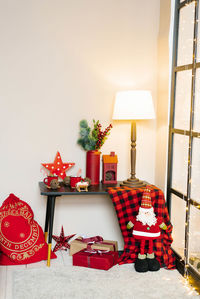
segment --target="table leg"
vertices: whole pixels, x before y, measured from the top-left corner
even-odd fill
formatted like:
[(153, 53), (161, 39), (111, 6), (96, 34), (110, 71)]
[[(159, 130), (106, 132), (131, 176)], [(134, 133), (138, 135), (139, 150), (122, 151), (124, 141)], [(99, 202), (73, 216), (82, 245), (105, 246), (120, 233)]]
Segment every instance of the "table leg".
[(51, 250), (52, 238), (53, 226), (54, 214), (55, 204), (56, 196), (49, 196), (49, 202), (50, 200), (49, 207), (49, 227), (48, 244), (48, 253), (47, 266), (50, 267)]
[(49, 195), (47, 198), (46, 210), (46, 214), (45, 225), (44, 232), (45, 242), (47, 242), (48, 233), (49, 223), (49, 218), (50, 208), (51, 198)]

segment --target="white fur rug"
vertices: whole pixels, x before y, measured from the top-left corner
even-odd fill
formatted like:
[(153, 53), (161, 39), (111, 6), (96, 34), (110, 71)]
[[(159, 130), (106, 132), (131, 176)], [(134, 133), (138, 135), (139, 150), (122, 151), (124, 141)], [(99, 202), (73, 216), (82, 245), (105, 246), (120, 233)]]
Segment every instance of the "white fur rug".
[(13, 299), (63, 299), (67, 298), (84, 299), (149, 299), (166, 299), (171, 298), (175, 299), (192, 298), (200, 298), (195, 292), (190, 289), (185, 288), (182, 277), (177, 270), (168, 270), (162, 269), (156, 273), (149, 272), (141, 274), (134, 271), (133, 264), (126, 264), (128, 265), (115, 266), (108, 271), (77, 267), (71, 265), (63, 266), (30, 269), (16, 270), (13, 273)]

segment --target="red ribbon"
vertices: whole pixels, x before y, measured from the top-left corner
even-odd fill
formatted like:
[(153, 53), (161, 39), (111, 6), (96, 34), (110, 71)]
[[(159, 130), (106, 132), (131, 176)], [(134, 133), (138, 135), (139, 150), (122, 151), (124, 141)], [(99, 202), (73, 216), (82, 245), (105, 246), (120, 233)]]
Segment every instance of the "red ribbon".
[(79, 240), (85, 243), (95, 243), (103, 241), (103, 238), (100, 236), (93, 236), (95, 237), (83, 238), (83, 237)]
[[(91, 266), (91, 257), (93, 254), (100, 255), (100, 256), (104, 255), (109, 252), (111, 251), (107, 250), (97, 250), (93, 249), (89, 250), (87, 249), (83, 251), (85, 252), (91, 254), (87, 256), (87, 262), (89, 269)], [(113, 261), (114, 263), (114, 259), (113, 257)]]
[(83, 237), (80, 239), (76, 239), (79, 241), (85, 243), (87, 243), (87, 250), (92, 250), (92, 247), (90, 247), (94, 244), (97, 244), (98, 246), (98, 244), (113, 245), (114, 249), (114, 251), (116, 250), (115, 245), (114, 243), (105, 242), (101, 236), (93, 236), (95, 237), (83, 238)]
[(103, 250), (89, 249), (90, 250), (86, 249), (82, 251), (87, 252), (93, 254), (99, 254), (100, 255), (110, 252), (110, 250)]

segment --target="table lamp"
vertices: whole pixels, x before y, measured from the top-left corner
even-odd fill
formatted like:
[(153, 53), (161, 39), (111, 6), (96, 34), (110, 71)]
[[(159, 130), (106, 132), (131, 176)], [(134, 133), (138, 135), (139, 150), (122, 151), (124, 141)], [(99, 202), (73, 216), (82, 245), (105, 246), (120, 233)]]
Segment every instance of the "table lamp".
[(129, 187), (138, 188), (146, 185), (144, 182), (136, 178), (136, 171), (135, 173), (136, 165), (136, 124), (135, 120), (154, 119), (155, 115), (153, 103), (152, 98), (150, 91), (142, 90), (135, 90), (131, 91), (125, 91), (117, 92), (116, 96), (115, 101), (113, 116), (113, 120), (131, 120), (131, 174), (130, 178), (125, 181), (121, 184)]

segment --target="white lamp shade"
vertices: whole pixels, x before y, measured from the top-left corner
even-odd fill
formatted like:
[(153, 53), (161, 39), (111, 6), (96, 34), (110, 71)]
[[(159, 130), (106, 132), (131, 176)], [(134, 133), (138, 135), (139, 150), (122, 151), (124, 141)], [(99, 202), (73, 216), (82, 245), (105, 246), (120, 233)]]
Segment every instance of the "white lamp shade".
[(125, 120), (149, 119), (154, 119), (155, 117), (155, 113), (152, 99), (151, 92), (150, 91), (140, 90), (136, 90), (132, 91), (122, 91), (117, 93), (116, 95), (114, 109), (113, 115), (112, 119)]

